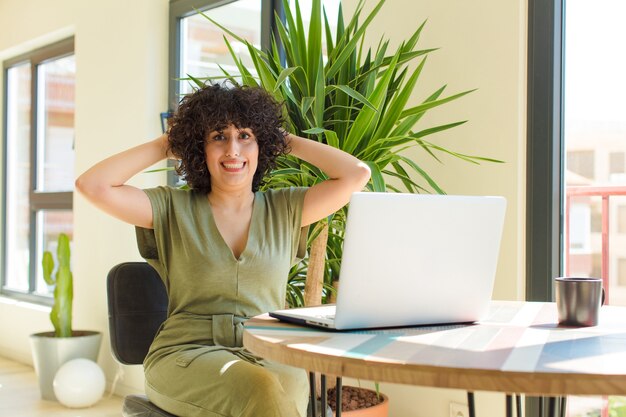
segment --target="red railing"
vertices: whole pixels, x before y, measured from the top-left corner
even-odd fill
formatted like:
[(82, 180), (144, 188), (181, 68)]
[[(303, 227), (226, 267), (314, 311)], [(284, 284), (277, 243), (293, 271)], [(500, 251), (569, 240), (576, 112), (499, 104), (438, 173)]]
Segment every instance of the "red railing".
[(626, 186), (566, 186), (566, 203), (565, 216), (566, 238), (565, 247), (567, 251), (565, 266), (565, 271), (566, 275), (570, 275), (570, 206), (572, 197), (602, 197), (601, 224), (602, 243), (601, 262), (601, 275), (605, 292), (605, 303), (609, 304), (609, 198), (612, 196), (626, 196)]
[[(570, 245), (570, 217), (571, 201), (572, 197), (602, 197), (601, 220), (602, 251), (601, 254), (601, 276), (605, 293), (605, 304), (609, 304), (609, 240), (610, 236), (609, 221), (609, 198), (612, 196), (626, 196), (626, 186), (566, 186), (566, 193), (565, 223), (566, 233), (566, 238), (565, 247), (567, 252), (565, 262), (565, 271), (566, 275), (570, 275), (570, 264), (571, 260)], [(608, 397), (604, 396), (602, 399), (602, 406), (600, 412), (601, 417), (609, 417), (608, 401)]]

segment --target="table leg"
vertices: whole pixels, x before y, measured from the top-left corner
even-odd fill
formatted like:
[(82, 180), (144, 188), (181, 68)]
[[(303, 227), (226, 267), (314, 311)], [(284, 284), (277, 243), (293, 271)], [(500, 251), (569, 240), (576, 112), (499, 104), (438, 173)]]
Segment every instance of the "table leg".
[(512, 395), (507, 394), (506, 397), (506, 416), (509, 417), (513, 417), (513, 399)]
[[(566, 405), (566, 398), (558, 396), (556, 397), (540, 396), (526, 396), (526, 415), (534, 417), (565, 417)], [(521, 406), (518, 407), (518, 417), (521, 417)], [(521, 401), (518, 403), (521, 405)]]
[[(565, 417), (566, 407), (566, 397), (562, 397), (536, 397), (539, 405), (538, 416), (542, 417), (546, 416), (551, 417)], [(520, 412), (522, 410), (518, 411), (518, 417)]]
[(309, 373), (310, 387), (310, 402), (311, 408), (310, 406), (311, 413), (309, 417), (315, 417), (317, 416), (316, 411), (316, 386), (315, 375), (314, 371)]
[(517, 417), (522, 417), (522, 403), (521, 396), (522, 395), (518, 394), (516, 396), (516, 407)]
[(468, 406), (469, 417), (476, 417), (475, 410), (474, 397), (474, 393), (469, 391), (467, 392)]
[(549, 397), (548, 402), (548, 415), (551, 417), (556, 417), (556, 397)]
[(325, 374), (321, 374), (321, 408), (321, 415), (322, 417), (326, 417), (327, 401), (326, 375)]
[(335, 417), (341, 417), (342, 395), (342, 379), (341, 377), (337, 377), (336, 382), (336, 412)]

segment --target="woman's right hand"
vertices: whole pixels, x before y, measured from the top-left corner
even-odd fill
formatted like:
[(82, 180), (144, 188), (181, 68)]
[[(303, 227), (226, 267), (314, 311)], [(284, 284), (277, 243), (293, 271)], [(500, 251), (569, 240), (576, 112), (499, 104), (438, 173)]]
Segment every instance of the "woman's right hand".
[(152, 207), (150, 201), (144, 191), (136, 187), (124, 184), (133, 176), (167, 157), (168, 141), (167, 133), (153, 140), (112, 156), (94, 165), (77, 178), (75, 183), (76, 189), (95, 205), (107, 213), (121, 220), (134, 225), (149, 228), (153, 227)]
[(160, 139), (162, 148), (166, 159), (175, 160), (179, 160), (180, 158), (176, 155), (173, 153), (172, 149), (169, 148), (169, 138), (167, 133), (164, 133), (156, 139)]

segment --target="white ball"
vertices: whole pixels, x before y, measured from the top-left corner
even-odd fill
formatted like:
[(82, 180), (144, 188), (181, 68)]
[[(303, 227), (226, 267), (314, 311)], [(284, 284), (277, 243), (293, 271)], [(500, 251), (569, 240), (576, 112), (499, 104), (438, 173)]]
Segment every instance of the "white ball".
[(99, 366), (94, 362), (88, 359), (80, 358), (68, 361), (60, 367), (55, 375), (53, 382), (53, 386), (54, 392), (59, 402), (69, 408), (81, 408), (88, 407), (96, 403), (102, 398), (105, 388), (105, 377), (103, 372)]

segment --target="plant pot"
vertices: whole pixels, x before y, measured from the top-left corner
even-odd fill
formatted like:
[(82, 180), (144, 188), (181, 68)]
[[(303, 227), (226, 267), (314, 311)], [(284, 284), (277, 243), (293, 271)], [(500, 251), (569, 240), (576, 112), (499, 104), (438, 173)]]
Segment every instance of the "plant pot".
[(35, 371), (38, 377), (40, 390), (42, 399), (46, 400), (57, 401), (53, 388), (53, 379), (58, 369), (67, 361), (78, 358), (85, 358), (97, 362), (98, 355), (102, 336), (101, 332), (91, 331), (72, 331), (73, 336), (60, 338), (54, 336), (54, 332), (49, 332), (37, 333), (30, 336), (30, 340), (33, 356)]
[[(382, 401), (375, 405), (366, 408), (362, 408), (353, 410), (346, 410), (342, 409), (341, 415), (344, 417), (388, 417), (389, 401), (388, 397), (380, 392), (380, 397), (382, 397)], [(346, 389), (356, 389), (369, 392), (374, 394), (377, 392), (372, 390), (364, 388), (359, 388), (347, 386), (343, 386), (344, 393)], [(333, 411), (333, 416), (337, 415)]]

